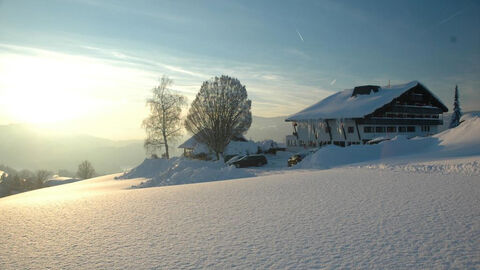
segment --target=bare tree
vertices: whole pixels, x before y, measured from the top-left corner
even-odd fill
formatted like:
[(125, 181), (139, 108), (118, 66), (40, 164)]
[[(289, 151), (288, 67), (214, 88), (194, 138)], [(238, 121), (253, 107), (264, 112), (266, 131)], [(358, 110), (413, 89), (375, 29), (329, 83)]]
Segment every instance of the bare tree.
[(93, 177), (96, 173), (92, 165), (89, 161), (86, 160), (79, 164), (77, 172), (77, 176), (82, 179), (88, 179)]
[(205, 144), (215, 153), (218, 160), (225, 148), (233, 137), (242, 135), (248, 130), (252, 121), (251, 110), (251, 100), (248, 99), (246, 88), (242, 85), (238, 79), (223, 75), (220, 77), (216, 77), (203, 83), (195, 99), (192, 103), (185, 122), (185, 126), (187, 130), (195, 135), (196, 140)]
[(151, 98), (147, 99), (147, 105), (150, 109), (150, 116), (145, 119), (142, 124), (146, 131), (147, 137), (145, 140), (144, 145), (147, 151), (153, 154), (159, 149), (163, 147), (165, 148), (165, 156), (168, 160), (169, 156), (169, 141), (173, 140), (182, 134), (181, 123), (181, 117), (182, 107), (186, 106), (186, 98), (182, 95), (176, 93), (168, 88), (172, 84), (172, 80), (163, 75), (158, 86), (152, 89), (153, 95)]
[(37, 188), (39, 188), (43, 187), (44, 183), (48, 178), (48, 177), (52, 175), (52, 172), (45, 170), (37, 170), (35, 174), (35, 183), (34, 183)]

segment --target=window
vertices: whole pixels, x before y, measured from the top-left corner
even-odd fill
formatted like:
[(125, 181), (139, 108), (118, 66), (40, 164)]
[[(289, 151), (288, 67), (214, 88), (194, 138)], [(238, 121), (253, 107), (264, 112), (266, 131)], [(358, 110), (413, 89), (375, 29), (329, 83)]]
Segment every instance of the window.
[(416, 131), (415, 126), (408, 126), (407, 128), (407, 132), (415, 132)]
[(354, 133), (354, 127), (348, 127), (348, 133)]
[(387, 132), (394, 132), (392, 133), (396, 132), (396, 127), (394, 126), (391, 126), (387, 127)]
[(422, 132), (429, 132), (430, 130), (430, 126), (422, 126), (421, 129)]
[(330, 127), (325, 127), (325, 133), (330, 133)]
[(416, 93), (412, 93), (411, 96), (411, 98), (413, 101), (417, 101), (418, 102), (423, 100), (423, 94)]
[(398, 132), (403, 133), (405, 133), (407, 130), (408, 129), (404, 126), (400, 126), (398, 129)]
[(378, 126), (375, 128), (375, 132), (378, 133), (385, 133), (385, 127)]
[(373, 127), (369, 126), (365, 126), (367, 127), (364, 127), (364, 133), (373, 133), (374, 131)]
[(334, 141), (334, 145), (341, 146), (341, 147), (345, 147), (345, 142), (343, 141)]

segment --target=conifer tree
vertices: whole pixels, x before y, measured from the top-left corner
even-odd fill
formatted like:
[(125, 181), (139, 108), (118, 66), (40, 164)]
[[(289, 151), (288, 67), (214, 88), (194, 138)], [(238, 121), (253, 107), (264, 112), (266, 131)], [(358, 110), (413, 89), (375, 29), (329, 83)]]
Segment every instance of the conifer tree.
[(458, 87), (456, 84), (455, 90), (454, 103), (454, 107), (452, 116), (449, 128), (453, 128), (458, 126), (460, 123), (460, 119), (462, 115), (461, 108), (460, 109), (459, 98)]

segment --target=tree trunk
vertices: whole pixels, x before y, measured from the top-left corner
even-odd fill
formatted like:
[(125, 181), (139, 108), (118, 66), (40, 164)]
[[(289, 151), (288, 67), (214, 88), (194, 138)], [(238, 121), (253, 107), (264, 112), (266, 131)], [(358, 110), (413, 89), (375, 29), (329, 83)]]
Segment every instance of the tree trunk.
[(162, 116), (163, 114), (162, 121), (162, 133), (164, 141), (165, 147), (165, 154), (167, 159), (169, 159), (169, 153), (167, 137), (166, 132), (166, 121), (165, 108), (163, 103), (162, 105)]
[(164, 142), (165, 148), (165, 154), (167, 159), (169, 159), (169, 148), (167, 138), (165, 133), (163, 133)]
[(169, 149), (168, 144), (165, 140), (165, 148), (166, 152), (165, 155), (166, 153), (166, 158), (169, 159)]

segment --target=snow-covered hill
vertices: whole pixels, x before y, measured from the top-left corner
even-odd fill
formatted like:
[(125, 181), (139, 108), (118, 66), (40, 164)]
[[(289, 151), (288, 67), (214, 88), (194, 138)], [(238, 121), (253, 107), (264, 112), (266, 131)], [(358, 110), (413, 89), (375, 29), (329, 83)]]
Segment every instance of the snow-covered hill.
[[(458, 128), (447, 131), (432, 138), (386, 142), (373, 147), (392, 144), (390, 150), (397, 149), (402, 155), (385, 154), (384, 158), (370, 159), (369, 155), (358, 163), (322, 170), (310, 169), (276, 170), (275, 166), (263, 169), (249, 169), (244, 171), (258, 176), (225, 181), (134, 189), (147, 178), (116, 180), (117, 174), (0, 198), (0, 226), (2, 233), (0, 244), (0, 269), (170, 269), (193, 268), (219, 269), (230, 268), (244, 269), (261, 268), (278, 269), (345, 268), (358, 269), (480, 269), (480, 158), (478, 137), (479, 119), (473, 117), (464, 121)], [(144, 163), (133, 177), (142, 176), (157, 165)], [(190, 174), (178, 175), (182, 179), (192, 178), (199, 171), (189, 170)], [(393, 146), (401, 142), (410, 150), (402, 152)], [(170, 176), (175, 179), (175, 170)]]
[(0, 199), (0, 224), (3, 234), (0, 244), (0, 269), (44, 268), (65, 269), (128, 269), (235, 268), (239, 269), (264, 268), (284, 269), (289, 268), (329, 268), (406, 269), (445, 268), (474, 269), (480, 267), (478, 252), (480, 248), (480, 182), (478, 176), (452, 175), (357, 168), (340, 168), (320, 171), (292, 171), (279, 174), (229, 181), (140, 189), (126, 189), (138, 183), (140, 179), (117, 181), (109, 176), (25, 193)]

